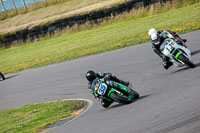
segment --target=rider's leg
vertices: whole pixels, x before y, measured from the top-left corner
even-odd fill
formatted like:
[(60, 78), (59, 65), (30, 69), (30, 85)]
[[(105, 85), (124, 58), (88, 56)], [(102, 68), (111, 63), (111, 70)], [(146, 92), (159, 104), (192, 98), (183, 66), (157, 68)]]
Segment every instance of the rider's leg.
[(163, 61), (163, 66), (166, 70), (167, 69), (174, 64), (169, 60), (170, 59), (166, 56), (164, 56)]

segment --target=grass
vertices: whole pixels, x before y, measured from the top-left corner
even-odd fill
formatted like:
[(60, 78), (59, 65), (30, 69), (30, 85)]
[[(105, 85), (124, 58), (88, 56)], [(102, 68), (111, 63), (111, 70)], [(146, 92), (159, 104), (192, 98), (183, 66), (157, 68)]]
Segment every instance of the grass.
[[(0, 48), (0, 70), (4, 73), (9, 73), (30, 68), (42, 66), (75, 58), (107, 51), (145, 42), (150, 41), (147, 33), (149, 29), (153, 27), (159, 30), (163, 30), (167, 29), (175, 31), (179, 33), (184, 33), (195, 30), (200, 29), (200, 3), (195, 4), (191, 5), (166, 12), (158, 14), (151, 15), (146, 17), (141, 18), (133, 16), (121, 19), (117, 19), (116, 21), (110, 22), (110, 24), (103, 24), (86, 30), (64, 34), (58, 34), (52, 38), (48, 37), (44, 38), (39, 41), (32, 43), (27, 43), (23, 45), (18, 46), (14, 46), (8, 49), (4, 48)], [(80, 29), (84, 27), (79, 27)], [(143, 9), (144, 11), (147, 9)]]
[(71, 116), (77, 115), (81, 112), (73, 113), (80, 110), (80, 109), (84, 110), (87, 105), (87, 101), (77, 100), (68, 100), (66, 101), (60, 101), (41, 103), (33, 104), (11, 109), (4, 110), (0, 111), (0, 132), (4, 133), (7, 132), (11, 133), (16, 132), (14, 133), (25, 132), (30, 132), (28, 133), (41, 131), (43, 129), (48, 127), (63, 118), (65, 118)]
[[(0, 12), (0, 20), (3, 20), (14, 17), (15, 16), (28, 13), (28, 12), (32, 12), (39, 9), (44, 8), (41, 10), (45, 10), (45, 8), (43, 7), (50, 8), (53, 6), (57, 8), (56, 10), (48, 10), (52, 13), (51, 14), (56, 12), (59, 13), (63, 12), (67, 12), (80, 8), (90, 5), (102, 2), (108, 0), (47, 0), (47, 6), (45, 2), (46, 1), (37, 2), (35, 5), (34, 3), (29, 5), (27, 5), (27, 12), (26, 9), (24, 7), (20, 8), (19, 8), (16, 10), (7, 10), (7, 12)], [(59, 6), (60, 8), (59, 10), (57, 10)], [(114, 0), (114, 1), (118, 1), (119, 2), (118, 0)], [(62, 10), (60, 10), (61, 8)]]
[[(0, 24), (0, 34), (11, 33), (21, 29), (32, 27), (34, 27), (36, 25), (40, 25), (54, 21), (61, 18), (64, 18), (72, 16), (76, 14), (80, 14), (89, 12), (103, 8), (108, 7), (117, 3), (120, 3), (126, 0), (63, 0), (64, 2), (59, 3), (51, 5), (51, 6), (40, 8), (36, 10), (31, 11), (27, 13), (23, 13), (25, 11), (22, 11), (22, 13), (22, 14), (15, 16), (16, 15), (12, 15), (12, 17), (5, 19), (4, 16), (3, 14), (0, 14)], [(15, 14), (15, 11), (11, 11), (14, 12), (10, 14)], [(34, 6), (36, 5), (32, 5), (32, 8), (36, 7)], [(19, 10), (24, 10), (24, 8), (20, 9)], [(44, 2), (40, 2), (39, 4), (43, 3)], [(1, 19), (3, 19), (4, 17), (4, 20)]]

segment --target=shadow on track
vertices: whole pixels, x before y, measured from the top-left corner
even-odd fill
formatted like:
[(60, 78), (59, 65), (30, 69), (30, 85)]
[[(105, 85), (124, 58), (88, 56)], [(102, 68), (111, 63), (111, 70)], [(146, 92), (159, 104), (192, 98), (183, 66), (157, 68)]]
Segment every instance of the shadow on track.
[(143, 99), (152, 95), (153, 94), (148, 94), (150, 95), (145, 95), (138, 97), (140, 98), (134, 101), (137, 101), (142, 100)]
[(150, 96), (151, 95), (143, 95), (145, 96), (140, 96), (139, 99), (133, 101), (132, 103), (128, 104), (124, 104), (120, 103), (109, 107), (109, 109), (118, 107), (123, 106), (129, 105), (135, 102), (143, 99)]
[(200, 67), (200, 63), (196, 63), (198, 64), (195, 64), (195, 67)]
[(198, 64), (195, 64), (195, 67), (195, 68), (194, 68), (186, 67), (173, 72), (172, 71), (173, 74), (187, 70), (192, 69), (194, 69), (198, 67), (200, 67), (200, 63), (196, 63)]
[(19, 76), (19, 74), (15, 74), (17, 75), (8, 76), (10, 77), (5, 77), (5, 80), (10, 79), (14, 77)]
[(180, 69), (173, 72), (172, 71), (173, 74), (187, 70), (192, 69), (190, 67), (187, 67)]
[(200, 53), (200, 50), (198, 50), (191, 52), (191, 54), (192, 56), (196, 54)]

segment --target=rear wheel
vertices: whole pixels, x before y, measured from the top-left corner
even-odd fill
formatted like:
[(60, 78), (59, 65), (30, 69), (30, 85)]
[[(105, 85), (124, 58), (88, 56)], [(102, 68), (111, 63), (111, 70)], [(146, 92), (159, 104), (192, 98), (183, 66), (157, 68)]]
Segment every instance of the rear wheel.
[(193, 68), (196, 66), (187, 58), (183, 55), (181, 55), (183, 54), (179, 55), (178, 59), (179, 57), (179, 61), (180, 60), (190, 67)]
[(0, 72), (0, 81), (1, 81), (5, 79), (4, 75)]
[(120, 96), (117, 94), (113, 92), (113, 93), (110, 94), (111, 97), (117, 101), (121, 103), (128, 104), (132, 102), (132, 101), (130, 98), (129, 100), (127, 96)]

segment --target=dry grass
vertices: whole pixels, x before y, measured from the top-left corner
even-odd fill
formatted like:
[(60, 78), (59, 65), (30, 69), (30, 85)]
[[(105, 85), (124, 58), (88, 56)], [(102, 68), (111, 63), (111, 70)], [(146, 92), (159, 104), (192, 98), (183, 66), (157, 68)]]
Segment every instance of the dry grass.
[(5, 19), (7, 20), (0, 21), (0, 34), (4, 33), (13, 32), (17, 30), (22, 29), (33, 26), (42, 24), (58, 19), (70, 16), (77, 14), (80, 14), (93, 11), (93, 10), (97, 10), (103, 8), (108, 7), (112, 5), (126, 1), (127, 0), (68, 0), (68, 1), (50, 6), (35, 10), (31, 12), (25, 14), (21, 14), (17, 16), (11, 18)]

